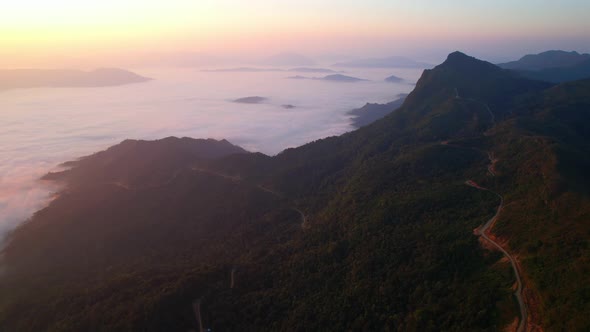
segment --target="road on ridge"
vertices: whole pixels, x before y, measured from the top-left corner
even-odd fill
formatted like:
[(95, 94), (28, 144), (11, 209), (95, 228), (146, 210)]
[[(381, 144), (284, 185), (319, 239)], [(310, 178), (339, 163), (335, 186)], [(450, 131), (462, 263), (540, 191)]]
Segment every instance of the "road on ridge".
[(490, 118), (492, 122), (492, 126), (493, 128), (496, 124), (496, 119), (495, 115), (487, 104), (472, 98), (465, 98), (460, 96), (457, 88), (455, 88), (455, 99), (471, 101), (483, 105), (490, 116)]
[[(479, 190), (490, 192), (500, 198), (500, 203), (494, 216), (476, 230), (476, 235), (480, 236), (486, 241), (503, 253), (509, 260), (515, 276), (517, 287), (514, 293), (517, 299), (521, 316), (516, 332), (525, 332), (528, 316), (527, 308), (523, 298), (523, 287), (522, 280), (516, 260), (511, 254), (498, 243), (488, 236), (488, 234), (495, 223), (504, 206), (504, 200), (503, 196), (487, 188), (481, 186), (469, 179), (465, 184)], [(495, 115), (487, 104), (471, 98), (463, 98), (459, 95), (459, 91), (455, 87), (455, 98), (475, 102), (484, 106), (490, 117), (492, 124), (492, 129), (497, 124)], [(470, 148), (476, 150), (481, 151), (486, 153), (490, 162), (487, 169), (492, 176), (496, 176), (496, 172), (495, 166), (498, 160), (492, 152), (482, 150), (475, 148)], [(443, 145), (453, 145), (446, 142), (442, 142)], [(487, 136), (485, 132), (483, 136)]]
[[(290, 207), (290, 209), (295, 211), (300, 214), (301, 220), (301, 225), (302, 229), (304, 229), (308, 226), (307, 223), (307, 218), (303, 211), (298, 208), (294, 207)], [(261, 185), (257, 185), (257, 188), (261, 190), (269, 193), (274, 195), (279, 198), (283, 198), (283, 195), (277, 192), (265, 187)]]
[(476, 230), (476, 234), (480, 236), (504, 254), (509, 260), (515, 275), (517, 286), (515, 293), (519, 306), (521, 317), (517, 330), (517, 332), (522, 332), (526, 331), (526, 324), (528, 316), (526, 305), (524, 302), (522, 293), (523, 287), (521, 277), (516, 260), (511, 254), (495, 241), (489, 237), (487, 233), (495, 223), (504, 206), (504, 200), (503, 196), (489, 189), (480, 186), (472, 180), (465, 181), (467, 185), (482, 191), (487, 191), (495, 195), (500, 198), (500, 204), (497, 209), (496, 214), (483, 225)]

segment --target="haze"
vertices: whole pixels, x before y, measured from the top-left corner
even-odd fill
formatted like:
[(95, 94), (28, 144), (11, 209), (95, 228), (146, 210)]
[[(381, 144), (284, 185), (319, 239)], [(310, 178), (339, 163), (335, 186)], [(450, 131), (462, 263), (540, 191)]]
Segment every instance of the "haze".
[(142, 64), (150, 56), (160, 58), (162, 53), (194, 52), (245, 61), (283, 51), (289, 50), (317, 58), (334, 58), (356, 56), (406, 55), (427, 61), (438, 61), (451, 50), (460, 49), (490, 60), (502, 60), (552, 48), (571, 49), (586, 52), (590, 50), (590, 23), (587, 19), (590, 2), (581, 0), (555, 1), (411, 1), (319, 1), (303, 0), (294, 2), (253, 0), (249, 1), (217, 0), (213, 1), (175, 0), (166, 1), (114, 0), (91, 1), (69, 0), (23, 0), (3, 3), (0, 19), (0, 67), (64, 67), (78, 65)]

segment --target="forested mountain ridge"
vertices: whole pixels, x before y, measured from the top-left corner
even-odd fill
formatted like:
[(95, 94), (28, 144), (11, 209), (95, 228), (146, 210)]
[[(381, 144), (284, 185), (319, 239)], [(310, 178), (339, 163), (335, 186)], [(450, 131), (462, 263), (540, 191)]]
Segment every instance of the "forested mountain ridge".
[(514, 274), (508, 262), (476, 236), (473, 231), (492, 217), (500, 205), (497, 195), (465, 185), (470, 180), (503, 195), (503, 206), (490, 233), (520, 264), (530, 329), (582, 331), (590, 327), (588, 291), (589, 250), (588, 187), (584, 176), (588, 163), (588, 120), (590, 108), (590, 85), (586, 80), (557, 86), (518, 77), (512, 73), (457, 52), (440, 65), (425, 72), (400, 109), (377, 122), (350, 133), (313, 142), (272, 157), (230, 149), (209, 159), (185, 149), (157, 149), (161, 142), (144, 142), (141, 153), (134, 153), (133, 140), (84, 160), (65, 173), (49, 176), (69, 181), (68, 188), (49, 206), (16, 231), (4, 252), (5, 273), (0, 282), (0, 327), (10, 330), (190, 330), (198, 326), (193, 309), (198, 306), (204, 326), (217, 330), (312, 330), (489, 331), (518, 326), (519, 309), (513, 297)]

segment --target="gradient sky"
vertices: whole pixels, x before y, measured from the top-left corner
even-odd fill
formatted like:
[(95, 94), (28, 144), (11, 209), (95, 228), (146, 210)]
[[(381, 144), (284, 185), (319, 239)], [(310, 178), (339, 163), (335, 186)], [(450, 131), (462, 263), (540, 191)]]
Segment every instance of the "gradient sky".
[(448, 51), (460, 49), (475, 55), (499, 58), (517, 57), (525, 53), (557, 48), (590, 52), (590, 0), (511, 0), (482, 1), (478, 0), (417, 1), (373, 0), (308, 0), (286, 1), (251, 0), (245, 1), (225, 0), (19, 0), (15, 1), (3, 1), (0, 13), (0, 66), (26, 66), (66, 58), (92, 59), (98, 62), (124, 55), (154, 52), (197, 52), (211, 54), (233, 54), (260, 56), (283, 51), (294, 51), (312, 56), (331, 54), (347, 54), (356, 56), (407, 55), (425, 59), (439, 57)]

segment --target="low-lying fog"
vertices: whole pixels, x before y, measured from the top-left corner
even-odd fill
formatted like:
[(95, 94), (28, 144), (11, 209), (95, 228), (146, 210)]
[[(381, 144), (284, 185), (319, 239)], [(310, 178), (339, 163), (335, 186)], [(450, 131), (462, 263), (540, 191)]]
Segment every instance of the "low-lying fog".
[[(286, 148), (298, 146), (310, 141), (352, 130), (347, 112), (368, 102), (386, 102), (394, 100), (398, 94), (410, 92), (421, 73), (420, 69), (369, 69), (347, 70), (341, 74), (370, 80), (353, 83), (287, 79), (291, 72), (206, 72), (198, 69), (143, 70), (137, 69), (136, 73), (156, 79), (149, 82), (116, 87), (96, 88), (49, 88), (0, 91), (0, 242), (6, 232), (44, 206), (57, 188), (38, 180), (44, 173), (55, 168), (59, 163), (98, 151), (128, 138), (143, 139), (155, 139), (170, 136), (226, 139), (251, 151), (275, 154)], [(260, 103), (236, 103), (231, 101), (250, 96), (264, 97)], [(406, 79), (404, 83), (388, 83), (383, 80), (391, 74)], [(321, 73), (315, 73), (310, 76), (326, 76)]]

